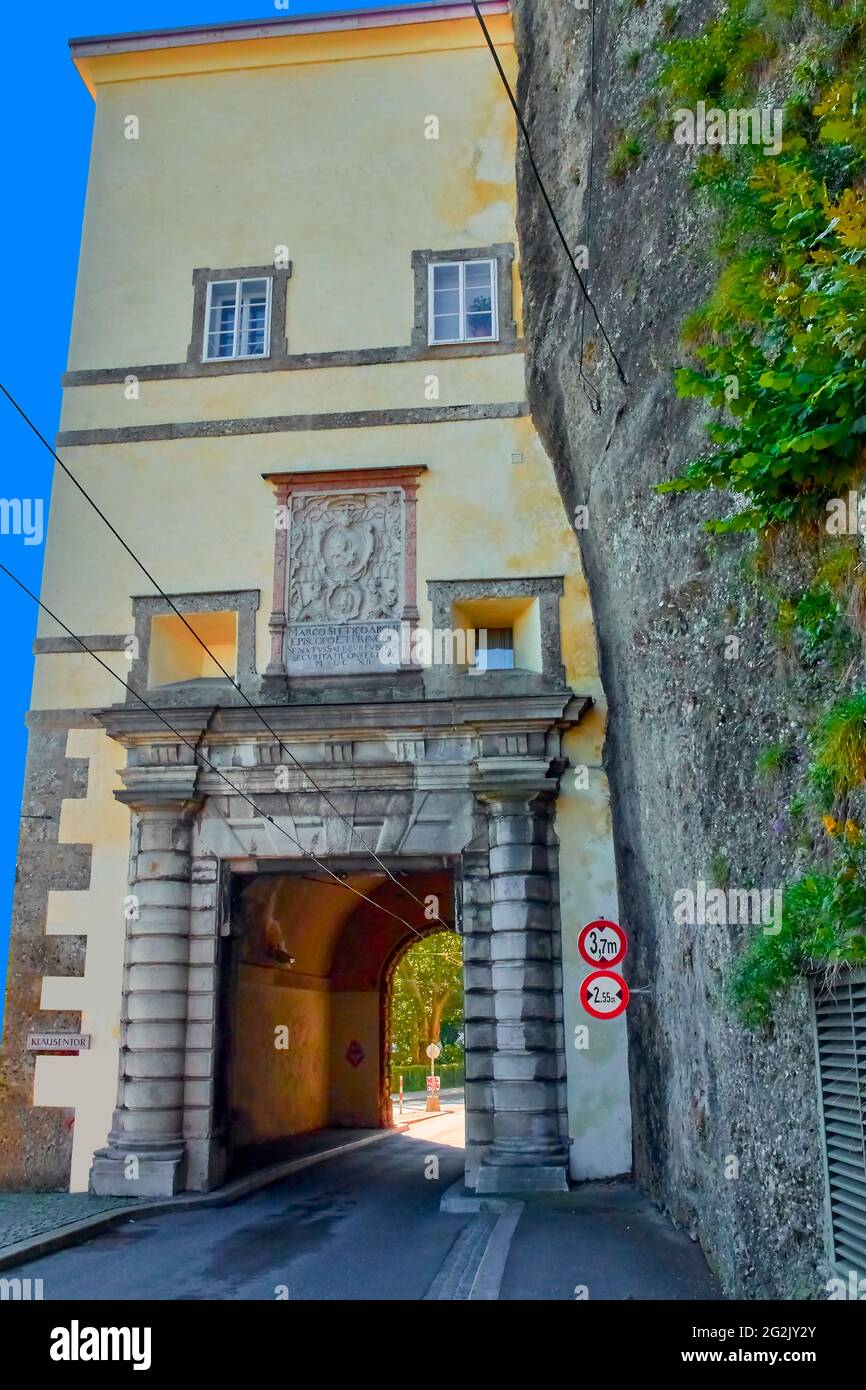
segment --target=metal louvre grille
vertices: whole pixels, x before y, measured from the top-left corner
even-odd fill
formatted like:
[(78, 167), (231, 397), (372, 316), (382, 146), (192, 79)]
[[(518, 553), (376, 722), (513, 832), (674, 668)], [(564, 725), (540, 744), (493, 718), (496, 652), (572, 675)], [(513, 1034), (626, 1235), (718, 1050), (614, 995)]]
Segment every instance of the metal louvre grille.
[(866, 972), (858, 971), (839, 979), (828, 994), (816, 988), (815, 1007), (818, 1064), (822, 1101), (833, 1256), (836, 1265), (866, 1276)]

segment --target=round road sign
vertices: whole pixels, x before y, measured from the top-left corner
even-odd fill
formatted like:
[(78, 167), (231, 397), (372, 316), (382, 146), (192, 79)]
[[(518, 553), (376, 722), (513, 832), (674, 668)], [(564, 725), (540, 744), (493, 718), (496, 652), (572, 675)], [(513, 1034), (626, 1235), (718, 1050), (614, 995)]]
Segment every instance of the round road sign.
[(431, 1042), (425, 1049), (427, 1057), (434, 1061), (439, 1056), (442, 1050), (441, 1045), (435, 1042)]
[(585, 1010), (592, 1016), (599, 1019), (614, 1019), (626, 1010), (629, 1000), (629, 991), (625, 980), (614, 971), (596, 971), (585, 978), (580, 985), (580, 1000)]
[(616, 965), (625, 957), (628, 947), (626, 934), (618, 924), (606, 919), (598, 919), (584, 926), (578, 937), (578, 950), (583, 959), (589, 964), (606, 968)]

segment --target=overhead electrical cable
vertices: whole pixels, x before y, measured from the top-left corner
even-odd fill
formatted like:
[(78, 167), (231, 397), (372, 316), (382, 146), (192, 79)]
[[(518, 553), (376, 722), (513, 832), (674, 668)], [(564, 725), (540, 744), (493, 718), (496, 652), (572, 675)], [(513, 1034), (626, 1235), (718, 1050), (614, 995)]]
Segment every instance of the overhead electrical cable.
[[(589, 292), (555, 210), (539, 168), (526, 124), (483, 17), (477, 0), (472, 0), (473, 8), (496, 66), (524, 139), (530, 164), (549, 214), (582, 292), (585, 303), (589, 306), (601, 335), (609, 351), (622, 385), (628, 385), (627, 380), (617, 354), (605, 329), (594, 302)], [(578, 365), (582, 377), (582, 364)]]
[[(262, 713), (261, 708), (251, 700), (235, 678), (226, 669), (134, 551), (65, 463), (7, 388), (0, 381), (0, 390), (51, 455), (79, 492), (109, 529), (122, 547), (172, 610), (252, 711), (278, 745), (360, 843), (365, 852), (373, 858), (381, 870), (398, 886), (426, 910), (427, 905), (402, 883), (381, 859), (374, 848), (368, 844), (354, 825), (339, 809), (295, 755), (286, 745)], [(450, 929), (437, 912), (431, 920), (437, 920), (443, 928)]]
[[(100, 657), (6, 566), (0, 563), (0, 570), (29, 597), (90, 656), (131, 694), (183, 744), (193, 752), (197, 764), (202, 763), (222, 779), (234, 794), (243, 799), (256, 813), (289, 839), (307, 858), (342, 887), (396, 921), (421, 939), (425, 936), (403, 918), (348, 883), (308, 849), (270, 814), (257, 806), (250, 796), (232, 782), (219, 767), (173, 726), (165, 716), (136, 691)], [(400, 888), (408, 892), (406, 885), (395, 880)]]

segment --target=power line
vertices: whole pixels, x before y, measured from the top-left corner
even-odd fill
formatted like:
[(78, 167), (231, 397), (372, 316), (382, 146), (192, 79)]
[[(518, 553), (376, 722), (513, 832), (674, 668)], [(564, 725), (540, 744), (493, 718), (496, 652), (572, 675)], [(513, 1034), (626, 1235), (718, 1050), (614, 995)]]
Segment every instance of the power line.
[(529, 161), (551, 219), (567, 255), (584, 297), (592, 312), (598, 328), (615, 364), (619, 378), (623, 385), (628, 384), (622, 367), (581, 274), (573, 253), (558, 218), (536, 161), (527, 127), (484, 20), (477, 0), (472, 0), (473, 7), (525, 141)]
[[(193, 636), (208, 656), (236, 690), (279, 746), (357, 839), (364, 849), (395, 884), (407, 891), (410, 897), (426, 910), (426, 905), (399, 881), (370, 845), (365, 840), (351, 821), (344, 815), (282, 740), (261, 712), (260, 707), (252, 702), (236, 680), (225, 668), (133, 550), (53, 448), (21, 406), (0, 381), (0, 389), (25, 422), (52, 456), (68, 478), (110, 530), (122, 547)], [(445, 930), (450, 929), (437, 913), (434, 918)]]
[[(183, 736), (156, 708), (151, 705), (102, 659), (6, 566), (0, 563), (0, 570), (26, 594), (89, 655), (130, 693), (182, 743), (192, 751), (197, 764), (201, 761), (224, 781), (234, 794), (246, 801), (257, 815), (268, 821), (297, 847), (301, 853), (342, 887), (394, 919), (422, 940), (427, 938), (403, 918), (348, 883), (325, 864), (311, 851), (305, 850), (301, 842), (275, 820), (273, 816), (263, 810), (243, 791), (232, 782), (198, 747)], [(448, 930), (447, 926), (437, 914), (436, 919)], [(406, 886), (395, 879), (399, 887), (407, 891)], [(420, 899), (414, 898), (420, 905), (424, 906)]]
[[(255, 714), (277, 744), (346, 826), (391, 881), (406, 892), (419, 906), (426, 907), (422, 900), (397, 879), (372, 846), (368, 845), (355, 826), (339, 809), (287, 746), (239, 684), (225, 668), (93, 499), (5, 386), (0, 382), (0, 389), (76, 488), (110, 530), (118, 542), (199, 644), (214, 664)], [(531, 165), (549, 213), (584, 296), (583, 310), (589, 304), (600, 332), (610, 352), (622, 383), (627, 384), (622, 367), (588, 291), (552, 204), (536, 161), (528, 131), (476, 0), (472, 0), (474, 10), (523, 135)], [(600, 397), (585, 377), (581, 360), (579, 370), (584, 386), (595, 393), (594, 409), (600, 409)], [(437, 913), (434, 919), (446, 930), (448, 926)], [(73, 633), (69, 633), (84, 649), (95, 656)], [(147, 708), (152, 709), (134, 690), (133, 693)], [(583, 340), (583, 317), (581, 323), (581, 344)]]

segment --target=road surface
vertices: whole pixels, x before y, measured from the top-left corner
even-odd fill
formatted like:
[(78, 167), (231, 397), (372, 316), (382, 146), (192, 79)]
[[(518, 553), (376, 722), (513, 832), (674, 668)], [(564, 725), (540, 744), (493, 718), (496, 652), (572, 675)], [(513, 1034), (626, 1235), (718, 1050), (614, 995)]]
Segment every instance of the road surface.
[(720, 1295), (699, 1248), (655, 1210), (650, 1202), (626, 1183), (593, 1184), (514, 1206), (502, 1214), (445, 1214), (439, 1210), (441, 1196), (463, 1176), (464, 1113), (461, 1107), (413, 1122), (408, 1129), (309, 1168), (227, 1206), (129, 1221), (92, 1240), (3, 1272), (8, 1277), (42, 1279), (44, 1300), (318, 1300), (399, 1301), (480, 1299), (577, 1301), (605, 1299), (716, 1300)]
[(310, 1168), (229, 1206), (155, 1217), (124, 1224), (96, 1238), (3, 1273), (43, 1279), (44, 1299), (274, 1300), (421, 1300), (469, 1217), (439, 1213), (441, 1194), (463, 1174), (463, 1109), (415, 1124), (410, 1130)]

